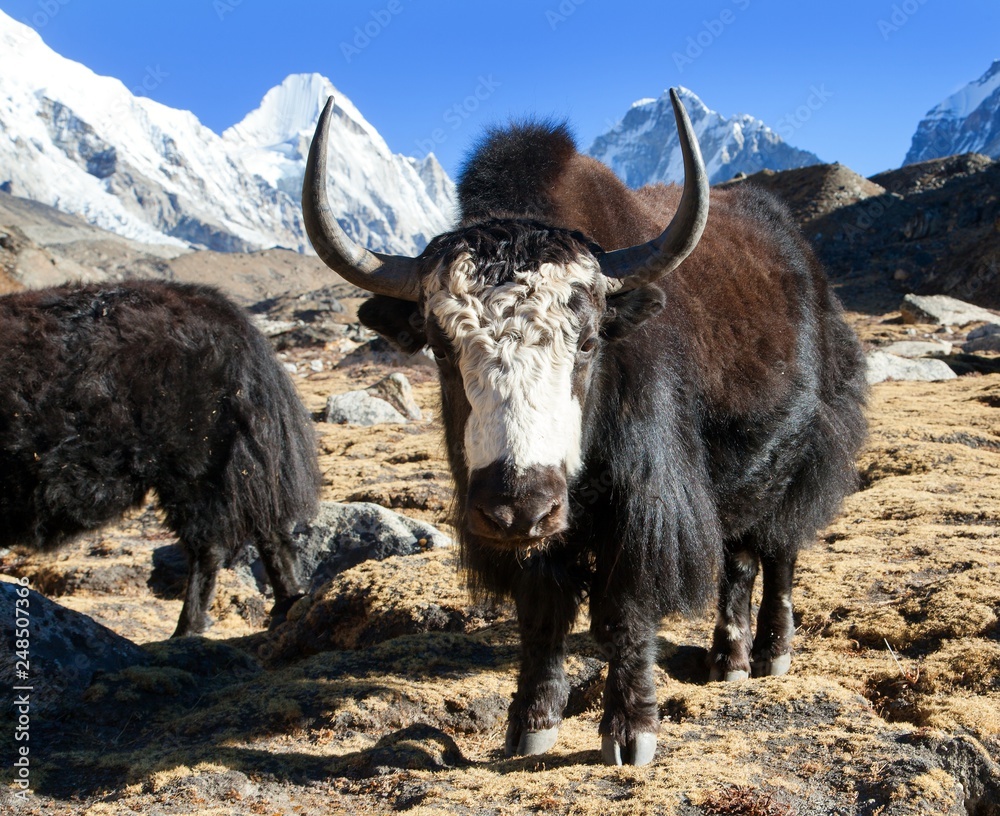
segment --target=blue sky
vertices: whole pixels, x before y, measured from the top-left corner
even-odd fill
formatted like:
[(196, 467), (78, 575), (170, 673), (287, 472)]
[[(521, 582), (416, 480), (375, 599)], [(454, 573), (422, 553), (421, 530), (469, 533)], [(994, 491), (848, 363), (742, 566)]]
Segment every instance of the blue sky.
[(618, 119), (636, 99), (660, 95), (669, 85), (684, 84), (722, 114), (752, 113), (780, 131), (790, 143), (868, 175), (900, 165), (918, 121), (931, 106), (984, 72), (1000, 54), (1000, 2), (993, 0), (841, 0), (813, 3), (766, 0), (536, 0), (338, 0), (327, 2), (240, 0), (0, 0), (0, 10), (35, 27), (52, 48), (130, 86), (153, 85), (149, 97), (191, 111), (218, 133), (254, 109), (265, 92), (291, 72), (322, 72), (357, 105), (395, 151), (422, 156), (430, 146), (453, 175), (483, 125), (530, 113), (568, 117), (583, 148)]

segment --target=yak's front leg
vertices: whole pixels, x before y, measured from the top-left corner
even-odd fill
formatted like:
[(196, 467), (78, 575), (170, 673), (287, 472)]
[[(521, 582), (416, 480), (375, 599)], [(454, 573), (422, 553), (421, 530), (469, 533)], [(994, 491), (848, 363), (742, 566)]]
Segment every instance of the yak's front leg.
[(659, 720), (653, 671), (657, 614), (644, 614), (637, 610), (623, 610), (608, 606), (606, 600), (595, 610), (592, 600), (592, 633), (609, 662), (604, 694), (604, 714), (600, 728), (602, 739), (602, 760), (609, 765), (645, 765), (652, 761), (655, 751)]
[(523, 756), (543, 753), (554, 745), (569, 693), (569, 685), (564, 673), (565, 639), (576, 617), (579, 604), (576, 588), (554, 578), (537, 562), (522, 573), (514, 594), (521, 640), (521, 663), (517, 689), (509, 709), (505, 751), (507, 756)]

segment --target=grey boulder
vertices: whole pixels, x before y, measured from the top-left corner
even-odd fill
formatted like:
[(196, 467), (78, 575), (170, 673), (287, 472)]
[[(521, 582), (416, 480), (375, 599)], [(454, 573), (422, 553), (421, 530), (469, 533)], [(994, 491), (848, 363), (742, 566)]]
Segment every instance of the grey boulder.
[(112, 674), (134, 665), (149, 663), (149, 655), (140, 647), (86, 616), (55, 603), (37, 592), (19, 584), (0, 581), (0, 636), (5, 645), (4, 660), (0, 662), (0, 685), (16, 697), (28, 695), (30, 713), (40, 713), (79, 699), (98, 673)]
[(951, 297), (941, 295), (923, 296), (907, 294), (900, 308), (903, 321), (907, 323), (918, 323), (942, 325), (962, 326), (975, 322), (996, 322), (999, 317), (996, 313)]
[(868, 384), (873, 384), (891, 380), (926, 381), (941, 381), (954, 379), (958, 376), (944, 361), (936, 359), (909, 359), (884, 352), (879, 349), (866, 354), (867, 371), (866, 376)]

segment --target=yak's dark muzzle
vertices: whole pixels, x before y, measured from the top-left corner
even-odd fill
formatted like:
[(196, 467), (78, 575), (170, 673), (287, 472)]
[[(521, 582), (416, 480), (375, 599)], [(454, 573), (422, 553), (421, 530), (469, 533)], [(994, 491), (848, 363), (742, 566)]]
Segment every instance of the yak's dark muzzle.
[(468, 532), (478, 537), (495, 540), (499, 544), (522, 545), (527, 542), (540, 540), (561, 533), (567, 527), (567, 482), (561, 468), (549, 466), (535, 466), (519, 472), (506, 463), (498, 462), (472, 472), (469, 482), (467, 524)]

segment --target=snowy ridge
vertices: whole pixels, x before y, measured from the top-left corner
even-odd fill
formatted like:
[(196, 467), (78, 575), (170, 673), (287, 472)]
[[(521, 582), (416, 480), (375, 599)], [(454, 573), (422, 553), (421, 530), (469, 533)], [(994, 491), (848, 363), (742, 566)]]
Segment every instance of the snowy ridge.
[(972, 152), (983, 153), (993, 158), (1000, 158), (1000, 60), (995, 60), (984, 74), (930, 110), (918, 126), (903, 164), (908, 164), (951, 155)]
[[(194, 115), (132, 94), (120, 80), (103, 76), (50, 50), (34, 30), (0, 13), (0, 186), (12, 194), (36, 200), (80, 216), (92, 224), (139, 241), (233, 252), (283, 245), (304, 252), (308, 247), (298, 202), (303, 160), (319, 112), (317, 99), (333, 86), (319, 75), (294, 76), (268, 94), (260, 107), (224, 138), (202, 125)], [(345, 209), (344, 226), (359, 240), (384, 251), (414, 253), (432, 235), (444, 229), (454, 201), (454, 187), (432, 156), (422, 162), (391, 154), (384, 141), (347, 99), (338, 94), (339, 114), (331, 140), (340, 152), (334, 170), (364, 168), (357, 189), (341, 189), (334, 197)]]
[[(708, 108), (696, 94), (683, 87), (678, 89), (697, 135), (711, 183), (725, 181), (740, 173), (750, 174), (764, 169), (783, 170), (820, 163), (820, 159), (813, 154), (790, 146), (760, 120), (748, 115), (738, 115), (728, 119)], [(659, 98), (639, 100), (633, 104), (623, 118), (611, 130), (596, 139), (587, 152), (610, 167), (632, 188), (655, 182), (678, 183), (683, 180), (683, 161), (672, 107), (668, 92)]]

